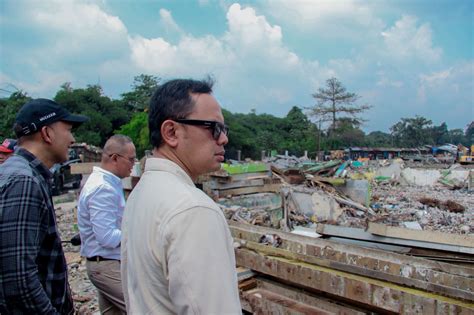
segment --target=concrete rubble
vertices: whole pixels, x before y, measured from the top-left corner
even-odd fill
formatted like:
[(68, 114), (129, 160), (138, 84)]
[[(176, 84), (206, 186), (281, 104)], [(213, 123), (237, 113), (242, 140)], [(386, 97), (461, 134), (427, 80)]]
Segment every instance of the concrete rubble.
[[(299, 160), (294, 157), (278, 156), (267, 161), (274, 175), (280, 178), (288, 189), (289, 196), (286, 201), (290, 216), (288, 224), (292, 225), (310, 227), (316, 223), (329, 223), (351, 227), (366, 228), (369, 221), (404, 227), (417, 226), (424, 230), (442, 231), (447, 233), (466, 234), (474, 232), (474, 203), (473, 192), (467, 189), (470, 170), (457, 165), (442, 169), (423, 169), (407, 167), (403, 160), (381, 161), (373, 161), (369, 164), (358, 163), (353, 168), (350, 161), (344, 162), (340, 160), (326, 162), (321, 164), (310, 164), (307, 159)], [(230, 212), (228, 206), (237, 205), (246, 207), (246, 218), (238, 217), (237, 221), (280, 228), (278, 224), (273, 223), (265, 213), (265, 198), (258, 194), (244, 195), (247, 200), (254, 198), (262, 204), (257, 207), (240, 203), (238, 196), (231, 199), (220, 198), (218, 202), (222, 205), (224, 212)], [(439, 201), (434, 203), (423, 202), (423, 198), (429, 197)], [(274, 211), (283, 209), (276, 206), (275, 196), (271, 207)], [(297, 185), (292, 183), (303, 182), (295, 179), (296, 173), (305, 183)], [(258, 218), (253, 217), (252, 210)]]

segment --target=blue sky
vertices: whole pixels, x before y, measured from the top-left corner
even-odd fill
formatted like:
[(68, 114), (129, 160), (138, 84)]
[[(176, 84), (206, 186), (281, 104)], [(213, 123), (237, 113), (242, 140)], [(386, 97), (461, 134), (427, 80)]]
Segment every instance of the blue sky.
[(337, 77), (348, 90), (361, 96), (359, 103), (374, 106), (363, 116), (368, 120), (362, 128), (367, 132), (377, 130), (388, 132), (390, 127), (402, 118), (420, 115), (432, 120), (435, 125), (446, 122), (449, 129), (464, 128), (474, 117), (474, 0), (381, 0), (363, 1), (341, 0), (269, 0), (236, 2), (224, 0), (173, 1), (169, 0), (82, 0), (0, 0), (0, 96), (7, 96), (14, 86), (34, 97), (52, 97), (64, 82), (71, 82), (74, 88), (100, 83), (105, 95), (115, 98), (130, 90), (133, 77), (142, 73), (155, 75), (165, 80), (178, 77), (202, 78), (209, 74), (216, 79), (215, 94), (223, 107), (233, 112), (249, 113), (253, 108), (258, 113), (266, 113), (282, 117), (295, 105), (304, 108), (316, 104), (311, 95), (331, 77)]

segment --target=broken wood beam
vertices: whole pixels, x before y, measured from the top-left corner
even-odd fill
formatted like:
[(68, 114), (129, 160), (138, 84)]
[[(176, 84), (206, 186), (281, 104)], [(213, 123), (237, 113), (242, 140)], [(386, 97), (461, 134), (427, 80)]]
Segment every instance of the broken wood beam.
[(323, 315), (330, 314), (346, 314), (361, 315), (367, 313), (354, 307), (345, 305), (336, 302), (326, 298), (320, 297), (300, 289), (292, 287), (266, 279), (262, 277), (258, 277), (253, 280), (255, 286), (248, 290), (241, 290), (241, 302), (244, 310), (256, 314), (272, 315), (275, 314), (319, 314)]
[[(397, 284), (420, 289), (455, 298), (467, 300), (474, 300), (474, 270), (470, 268), (394, 253), (376, 249), (345, 244), (288, 233), (273, 229), (229, 221), (232, 236), (237, 240), (242, 240), (242, 246), (271, 255), (293, 259), (320, 266), (334, 269), (385, 281), (389, 281)], [(276, 234), (281, 238), (282, 242), (279, 248), (259, 244), (259, 239), (266, 234)]]
[(344, 300), (362, 304), (383, 312), (395, 312), (401, 314), (412, 314), (416, 313), (423, 314), (472, 314), (474, 310), (474, 304), (417, 289), (410, 288), (390, 282), (357, 275), (292, 259), (262, 254), (245, 248), (236, 248), (236, 261), (239, 266), (243, 266), (264, 274), (272, 276), (297, 286), (308, 288), (328, 294), (335, 298), (340, 298)]
[(472, 247), (463, 246), (446, 244), (415, 240), (398, 238), (381, 236), (368, 232), (363, 229), (324, 224), (318, 224), (316, 230), (317, 233), (324, 235), (349, 238), (353, 239), (392, 244), (423, 248), (440, 250), (461, 253), (474, 254), (474, 248)]
[(474, 235), (462, 235), (425, 230), (417, 230), (404, 228), (369, 222), (368, 229), (367, 231), (373, 234), (388, 237), (434, 243), (445, 244), (456, 246), (460, 246), (473, 248), (473, 254), (474, 252)]
[(213, 180), (209, 180), (209, 181), (203, 183), (203, 188), (210, 189), (216, 189), (221, 190), (228, 189), (245, 187), (262, 186), (265, 184), (264, 179), (253, 179), (253, 180), (231, 181), (225, 182), (221, 182)]
[(339, 197), (337, 196), (333, 196), (334, 199), (340, 203), (353, 207), (359, 210), (361, 210), (367, 213), (372, 215), (376, 215), (374, 211), (369, 207), (366, 207), (361, 204), (351, 200), (344, 198)]
[(281, 184), (267, 184), (260, 186), (246, 187), (230, 189), (222, 190), (218, 190), (218, 193), (219, 197), (220, 197), (249, 194), (267, 192), (279, 193), (279, 192), (281, 188)]

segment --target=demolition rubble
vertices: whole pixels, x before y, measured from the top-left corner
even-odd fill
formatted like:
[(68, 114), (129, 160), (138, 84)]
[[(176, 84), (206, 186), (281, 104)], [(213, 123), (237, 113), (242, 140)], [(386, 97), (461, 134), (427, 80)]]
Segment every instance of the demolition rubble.
[[(383, 223), (392, 226), (408, 227), (413, 229), (438, 231), (457, 234), (468, 234), (474, 232), (474, 201), (472, 192), (468, 189), (470, 170), (456, 165), (446, 169), (420, 169), (410, 168), (402, 160), (382, 161), (369, 161), (373, 163), (347, 162), (337, 160), (315, 165), (303, 160), (298, 161), (295, 157), (280, 157), (265, 161), (271, 166), (266, 179), (264, 171), (259, 178), (268, 181), (271, 177), (280, 179), (282, 190), (285, 191), (288, 210), (288, 221), (282, 223), (291, 229), (295, 226), (315, 227), (317, 223), (326, 223), (349, 227), (367, 229), (369, 222)], [(280, 228), (280, 220), (272, 220), (272, 210), (281, 207), (280, 191), (232, 196), (226, 196), (226, 184), (220, 184), (220, 197), (216, 200), (222, 207), (228, 218), (232, 220), (271, 227)], [(209, 188), (208, 193), (216, 197), (216, 193)], [(250, 173), (249, 178), (256, 178), (255, 173)], [(251, 185), (251, 181), (243, 180), (244, 184)], [(267, 185), (268, 190), (275, 189)], [(266, 190), (262, 184), (261, 191)]]
[[(471, 165), (444, 164), (431, 160), (409, 162), (400, 159), (380, 160), (356, 160), (334, 159), (322, 162), (282, 155), (278, 155), (258, 162), (247, 161), (225, 164), (222, 170), (201, 177), (197, 184), (219, 204), (227, 219), (235, 242), (242, 306), (248, 312), (258, 314), (289, 313), (356, 313), (379, 312), (438, 314), (472, 314), (474, 310), (474, 197), (474, 170)], [(66, 243), (70, 280), (77, 309), (81, 315), (98, 313), (97, 300), (94, 289), (87, 278), (84, 259), (78, 253), (79, 247)], [(74, 214), (75, 195), (70, 193), (55, 200), (60, 229), (64, 240), (70, 239), (77, 231)], [(83, 165), (77, 172), (85, 173), (91, 167)], [(127, 181), (129, 191), (138, 179)]]

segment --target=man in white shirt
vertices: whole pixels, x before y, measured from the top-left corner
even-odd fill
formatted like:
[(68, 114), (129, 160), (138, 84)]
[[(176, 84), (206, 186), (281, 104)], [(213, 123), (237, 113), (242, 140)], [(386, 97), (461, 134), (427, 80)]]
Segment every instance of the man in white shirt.
[(99, 306), (101, 314), (126, 314), (126, 308), (123, 295), (120, 272), (120, 248), (122, 233), (121, 228), (125, 202), (124, 194), (121, 179), (129, 176), (136, 160), (136, 152), (134, 144), (129, 137), (122, 135), (114, 135), (106, 143), (103, 150), (100, 167), (94, 167), (81, 192), (78, 203), (78, 223), (81, 239), (81, 255), (87, 258), (86, 266), (88, 275), (91, 281), (98, 290), (99, 300)]
[(212, 81), (172, 80), (160, 86), (152, 96), (149, 112), (149, 125), (150, 139), (153, 146), (153, 157), (147, 159), (144, 173), (128, 199), (124, 218), (122, 240), (122, 277), (128, 312), (132, 314), (241, 314), (241, 309), (238, 290), (233, 243), (226, 219), (218, 206), (193, 183), (199, 175), (219, 169), (224, 159), (224, 146), (228, 141), (228, 131), (218, 102), (212, 95)]

